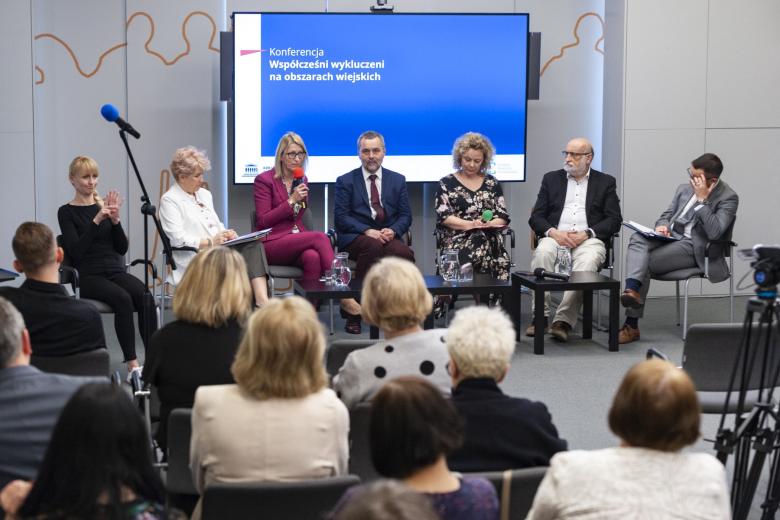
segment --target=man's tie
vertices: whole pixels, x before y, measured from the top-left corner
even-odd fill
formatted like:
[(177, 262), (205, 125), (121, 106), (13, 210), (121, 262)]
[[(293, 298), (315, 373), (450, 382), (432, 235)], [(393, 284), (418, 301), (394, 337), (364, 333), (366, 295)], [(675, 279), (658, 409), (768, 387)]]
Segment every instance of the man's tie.
[(379, 193), (376, 184), (377, 175), (372, 174), (368, 177), (371, 182), (371, 190), (370, 199), (372, 208), (376, 213), (375, 221), (379, 223), (385, 220), (385, 212), (381, 204)]

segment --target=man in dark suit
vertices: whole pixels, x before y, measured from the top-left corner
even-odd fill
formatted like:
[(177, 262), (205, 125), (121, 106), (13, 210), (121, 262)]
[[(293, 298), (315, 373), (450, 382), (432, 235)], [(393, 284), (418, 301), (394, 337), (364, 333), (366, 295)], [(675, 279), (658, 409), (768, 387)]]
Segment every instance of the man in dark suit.
[(92, 305), (72, 298), (59, 282), (59, 267), (63, 258), (63, 250), (57, 246), (52, 231), (45, 224), (34, 222), (25, 222), (18, 227), (12, 242), (15, 258), (13, 267), (27, 277), (19, 288), (9, 287), (0, 287), (0, 295), (9, 300), (23, 316), (29, 330), (32, 344), (37, 356), (62, 356), (105, 347), (105, 339), (100, 315)]
[(341, 176), (336, 180), (335, 203), (335, 227), (338, 234), (338, 247), (349, 252), (350, 257), (357, 262), (355, 277), (363, 278), (370, 266), (380, 258), (386, 256), (398, 256), (414, 262), (414, 252), (400, 240), (411, 225), (412, 218), (409, 203), (405, 176), (381, 167), (386, 151), (383, 135), (367, 130), (358, 139), (358, 153), (363, 166)]
[[(606, 256), (605, 244), (620, 228), (622, 221), (619, 198), (616, 192), (615, 177), (590, 169), (594, 154), (593, 145), (585, 137), (570, 140), (563, 152), (564, 168), (545, 174), (529, 223), (539, 240), (532, 261), (532, 269), (541, 268), (552, 272), (559, 247), (571, 250), (572, 271), (598, 271)], [(578, 291), (565, 291), (550, 328), (552, 336), (561, 341), (566, 341), (577, 320), (577, 314), (582, 301), (582, 293)], [(550, 296), (548, 291), (545, 295), (545, 323), (548, 321)], [(526, 335), (534, 336), (537, 332), (532, 324), (526, 331)]]
[[(638, 233), (632, 235), (626, 253), (626, 274), (625, 289), (620, 301), (626, 309), (626, 321), (619, 334), (619, 343), (627, 343), (638, 340), (640, 336), (638, 321), (643, 315), (645, 299), (649, 289), (651, 275), (659, 275), (681, 269), (696, 268), (705, 271), (705, 247), (709, 240), (729, 239), (735, 219), (739, 201), (737, 193), (720, 179), (724, 165), (716, 154), (706, 153), (692, 161), (687, 171), (690, 181), (678, 187), (670, 205), (661, 215), (655, 225), (655, 232), (679, 239), (672, 242), (646, 238)], [(725, 280), (731, 275), (721, 247), (714, 247), (710, 249), (709, 267), (709, 280), (715, 283)]]
[(30, 336), (21, 315), (7, 299), (0, 297), (0, 419), (0, 490), (12, 479), (30, 480), (34, 478), (45, 451), (52, 430), (63, 406), (80, 385), (97, 379), (44, 373), (29, 365), (32, 350)]
[(543, 403), (505, 395), (498, 385), (506, 376), (515, 347), (515, 330), (507, 315), (497, 309), (484, 306), (471, 306), (458, 311), (447, 330), (445, 339), (450, 356), (448, 369), (452, 379), (452, 402), (464, 421), (464, 444), (447, 457), (450, 469), (463, 472), (497, 471), (548, 465), (553, 454), (567, 449), (567, 442), (560, 438), (547, 407)]

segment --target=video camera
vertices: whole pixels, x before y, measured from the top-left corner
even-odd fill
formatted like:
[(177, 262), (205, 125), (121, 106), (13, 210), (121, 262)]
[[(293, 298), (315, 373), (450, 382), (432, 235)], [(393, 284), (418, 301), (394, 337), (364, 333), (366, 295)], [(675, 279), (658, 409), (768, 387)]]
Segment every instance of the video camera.
[(769, 245), (757, 244), (751, 249), (740, 250), (738, 253), (741, 258), (751, 260), (751, 266), (754, 270), (754, 281), (758, 285), (756, 292), (760, 297), (764, 295), (774, 298), (777, 294), (777, 286), (780, 281), (780, 245)]

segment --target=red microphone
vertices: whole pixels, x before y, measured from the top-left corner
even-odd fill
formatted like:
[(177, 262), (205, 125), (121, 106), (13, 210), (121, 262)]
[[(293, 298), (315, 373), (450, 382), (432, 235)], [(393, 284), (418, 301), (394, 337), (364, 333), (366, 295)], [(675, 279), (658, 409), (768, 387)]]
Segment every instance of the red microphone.
[[(300, 167), (296, 167), (293, 171), (292, 191), (298, 186), (303, 183), (304, 174), (304, 170)], [(306, 203), (304, 199), (300, 204), (302, 208), (306, 208)]]

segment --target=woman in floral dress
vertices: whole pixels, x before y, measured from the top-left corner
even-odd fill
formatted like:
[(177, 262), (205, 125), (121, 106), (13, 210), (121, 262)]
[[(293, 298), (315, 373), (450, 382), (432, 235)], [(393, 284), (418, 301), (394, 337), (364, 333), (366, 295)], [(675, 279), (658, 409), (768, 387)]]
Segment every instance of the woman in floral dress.
[(468, 132), (457, 139), (453, 148), (453, 164), (457, 171), (440, 179), (436, 195), (437, 230), (439, 234), (439, 245), (442, 250), (457, 248), (461, 265), (468, 262), (472, 263), (474, 272), (488, 274), (498, 279), (507, 280), (509, 275), (510, 260), (503, 243), (501, 232), (510, 221), (501, 187), (496, 178), (486, 172), (489, 168), (495, 151), (488, 138), (478, 133)]

